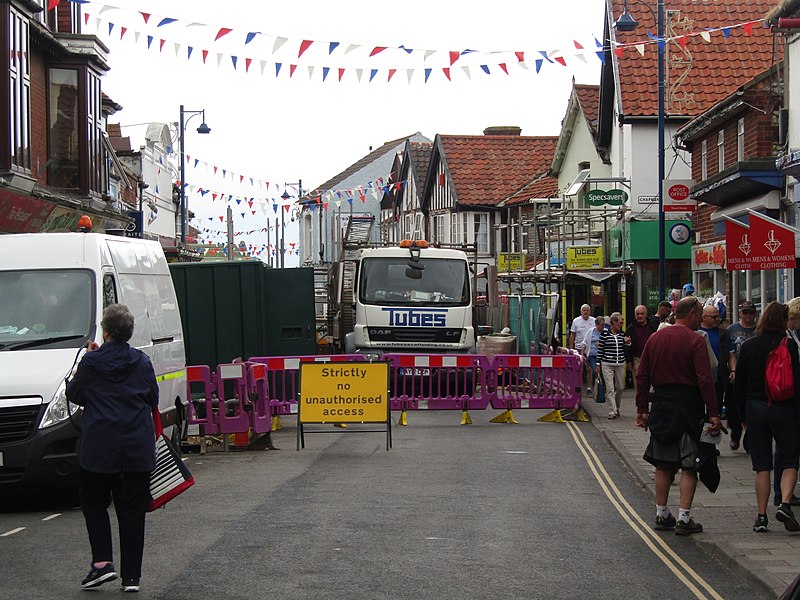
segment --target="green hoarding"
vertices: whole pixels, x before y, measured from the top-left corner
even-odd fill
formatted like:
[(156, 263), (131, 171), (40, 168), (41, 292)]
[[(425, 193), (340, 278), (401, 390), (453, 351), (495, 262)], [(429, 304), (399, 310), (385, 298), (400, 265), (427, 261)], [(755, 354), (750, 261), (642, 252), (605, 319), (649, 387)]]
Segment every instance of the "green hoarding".
[[(623, 258), (627, 261), (636, 260), (657, 260), (659, 256), (658, 220), (642, 221), (631, 220), (612, 228), (609, 232), (609, 259), (612, 264), (620, 262)], [(669, 220), (664, 222), (665, 242), (665, 259), (691, 259), (691, 221), (685, 220)]]

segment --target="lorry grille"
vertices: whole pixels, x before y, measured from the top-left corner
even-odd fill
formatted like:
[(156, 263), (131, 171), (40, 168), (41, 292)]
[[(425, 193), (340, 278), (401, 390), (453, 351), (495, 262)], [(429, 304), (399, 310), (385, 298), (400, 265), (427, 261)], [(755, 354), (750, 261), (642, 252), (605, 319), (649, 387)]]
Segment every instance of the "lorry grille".
[(33, 405), (31, 406), (0, 407), (0, 444), (10, 443), (23, 440), (32, 434), (36, 424), (38, 415), (41, 405)]
[(454, 344), (459, 342), (461, 338), (463, 330), (460, 328), (436, 328), (392, 327), (372, 327), (367, 330), (371, 342), (421, 342), (450, 343)]

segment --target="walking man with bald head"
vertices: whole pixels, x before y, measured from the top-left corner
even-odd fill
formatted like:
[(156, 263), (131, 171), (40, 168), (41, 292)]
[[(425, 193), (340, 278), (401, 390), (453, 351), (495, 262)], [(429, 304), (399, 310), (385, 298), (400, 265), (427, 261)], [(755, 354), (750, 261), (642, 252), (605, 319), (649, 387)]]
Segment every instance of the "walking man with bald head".
[[(711, 425), (710, 432), (717, 433), (721, 427), (717, 401), (705, 339), (696, 333), (702, 319), (703, 307), (695, 297), (685, 297), (676, 304), (676, 325), (661, 329), (650, 337), (644, 349), (636, 376), (636, 425), (650, 430), (651, 438), (643, 458), (655, 466), (656, 509), (655, 530), (675, 530), (676, 535), (688, 535), (704, 531), (702, 525), (692, 520), (690, 513), (697, 484), (699, 442), (707, 411)], [(682, 472), (680, 482), (679, 517), (677, 521), (668, 508), (669, 489), (674, 474), (679, 468)], [(651, 401), (650, 386), (654, 389)]]
[(657, 319), (648, 316), (648, 309), (643, 305), (637, 305), (634, 310), (634, 322), (625, 330), (625, 336), (630, 344), (629, 348), (628, 365), (634, 379), (634, 388), (635, 386), (635, 378), (638, 368), (641, 356), (647, 341), (653, 333), (655, 333), (660, 323)]

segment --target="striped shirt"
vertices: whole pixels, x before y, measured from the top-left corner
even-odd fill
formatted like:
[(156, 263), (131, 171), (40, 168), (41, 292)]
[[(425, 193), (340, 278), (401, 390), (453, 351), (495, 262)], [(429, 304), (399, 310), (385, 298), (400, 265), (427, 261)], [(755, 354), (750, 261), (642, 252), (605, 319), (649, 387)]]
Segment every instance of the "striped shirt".
[(624, 341), (624, 333), (620, 331), (616, 335), (608, 331), (601, 332), (597, 354), (597, 362), (612, 365), (618, 365), (626, 363), (625, 351), (626, 345)]

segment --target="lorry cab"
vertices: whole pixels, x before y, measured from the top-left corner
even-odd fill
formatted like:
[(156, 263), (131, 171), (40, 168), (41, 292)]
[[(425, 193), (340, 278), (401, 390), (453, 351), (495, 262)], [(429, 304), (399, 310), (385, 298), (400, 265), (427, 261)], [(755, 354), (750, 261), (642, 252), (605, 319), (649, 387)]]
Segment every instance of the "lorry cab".
[(405, 240), (399, 246), (364, 249), (359, 257), (353, 292), (355, 311), (353, 332), (346, 338), (346, 351), (380, 356), (384, 352), (426, 352), (441, 353), (474, 351), (475, 339), (472, 321), (472, 298), (469, 263), (466, 253), (460, 250), (429, 247), (426, 242)]
[(185, 357), (181, 321), (170, 274), (161, 246), (157, 242), (93, 233), (38, 233), (0, 236), (0, 321), (0, 408), (0, 493), (16, 488), (78, 487), (77, 452), (80, 434), (80, 408), (67, 402), (65, 394), (66, 379), (72, 374), (90, 341), (103, 342), (100, 326), (103, 309), (114, 302), (126, 304), (134, 315), (135, 325), (131, 344), (150, 356), (159, 385), (161, 415), (166, 431), (178, 442), (185, 425), (186, 382)]

